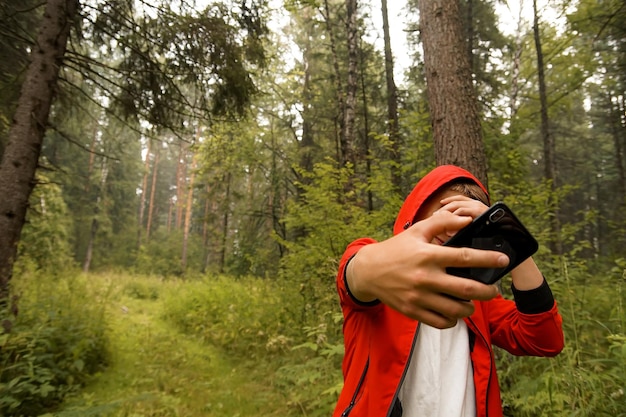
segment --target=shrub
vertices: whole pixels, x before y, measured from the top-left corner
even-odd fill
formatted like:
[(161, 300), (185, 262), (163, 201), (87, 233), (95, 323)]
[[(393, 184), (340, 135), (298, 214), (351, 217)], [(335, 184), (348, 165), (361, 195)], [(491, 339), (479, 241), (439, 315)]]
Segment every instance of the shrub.
[(107, 362), (107, 343), (105, 335), (104, 303), (89, 292), (86, 281), (74, 276), (52, 280), (42, 275), (29, 277), (25, 276), (15, 276), (19, 284), (14, 293), (22, 293), (23, 297), (19, 299), (19, 312), (16, 316), (9, 308), (0, 312), (4, 329), (0, 331), (0, 415), (23, 416), (37, 415), (53, 409), (60, 404), (67, 394), (74, 391), (86, 382), (89, 376), (101, 369)]
[(267, 353), (286, 351), (291, 345), (293, 337), (299, 329), (296, 325), (298, 311), (294, 301), (299, 299), (298, 294), (292, 287), (280, 285), (265, 279), (253, 278), (236, 279), (223, 277), (217, 278), (183, 282), (177, 290), (164, 296), (164, 314), (166, 319), (176, 324), (182, 331), (197, 335), (208, 343), (224, 347), (227, 352), (254, 357)]
[(623, 290), (626, 274), (622, 259), (617, 261), (618, 266), (608, 274), (591, 276), (581, 263), (570, 269), (563, 268), (562, 278), (553, 277), (553, 287), (563, 321), (566, 344), (563, 352), (555, 358), (514, 358), (509, 355), (503, 355), (498, 366), (506, 415), (522, 417), (558, 416), (625, 416), (626, 404), (626, 377), (623, 371), (626, 366), (626, 337), (624, 333), (626, 318), (624, 311), (626, 296)]

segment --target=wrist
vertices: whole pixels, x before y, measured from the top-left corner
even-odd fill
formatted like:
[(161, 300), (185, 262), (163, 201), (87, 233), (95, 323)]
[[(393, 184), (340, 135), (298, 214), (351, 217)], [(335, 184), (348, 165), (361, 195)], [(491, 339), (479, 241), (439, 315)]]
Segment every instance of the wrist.
[(351, 258), (346, 267), (346, 282), (353, 297), (361, 302), (368, 303), (376, 300), (376, 297), (368, 293), (365, 275), (362, 273), (363, 269), (362, 266), (363, 256), (362, 252), (364, 247)]

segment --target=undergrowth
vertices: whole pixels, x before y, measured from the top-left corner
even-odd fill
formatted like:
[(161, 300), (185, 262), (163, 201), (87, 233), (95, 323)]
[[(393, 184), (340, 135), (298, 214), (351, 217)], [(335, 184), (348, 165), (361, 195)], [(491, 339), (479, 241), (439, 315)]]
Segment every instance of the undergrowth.
[(106, 289), (98, 288), (101, 292), (96, 293), (85, 277), (70, 274), (62, 278), (51, 278), (42, 274), (25, 274), (14, 278), (13, 306), (0, 311), (3, 328), (0, 332), (0, 416), (34, 416), (57, 407), (67, 395), (75, 392), (86, 383), (91, 375), (103, 369), (108, 361), (107, 341), (105, 334)]

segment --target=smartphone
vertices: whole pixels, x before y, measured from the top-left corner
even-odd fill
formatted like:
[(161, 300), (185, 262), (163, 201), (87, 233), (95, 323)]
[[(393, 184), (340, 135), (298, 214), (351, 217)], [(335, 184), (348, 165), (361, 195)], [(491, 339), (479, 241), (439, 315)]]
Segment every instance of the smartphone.
[(538, 242), (514, 214), (511, 209), (501, 202), (496, 202), (485, 212), (475, 219), (467, 226), (459, 231), (447, 241), (443, 245), (454, 247), (468, 247), (478, 249), (499, 251), (504, 253), (509, 257), (510, 261), (506, 267), (498, 268), (452, 267), (446, 268), (449, 274), (472, 279), (488, 284), (492, 284), (496, 282), (538, 250)]

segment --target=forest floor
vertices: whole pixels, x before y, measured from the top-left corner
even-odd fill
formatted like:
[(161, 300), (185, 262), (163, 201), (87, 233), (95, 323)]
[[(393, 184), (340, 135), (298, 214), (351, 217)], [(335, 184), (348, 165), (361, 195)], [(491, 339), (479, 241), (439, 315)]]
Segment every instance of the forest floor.
[(75, 397), (68, 399), (62, 410), (54, 415), (59, 417), (108, 416), (140, 417), (154, 416), (253, 417), (286, 415), (285, 399), (266, 380), (267, 367), (231, 358), (217, 347), (208, 345), (193, 337), (181, 333), (159, 316), (162, 306), (160, 299), (138, 299), (125, 296), (107, 311), (110, 336), (111, 362), (106, 370), (99, 374)]

